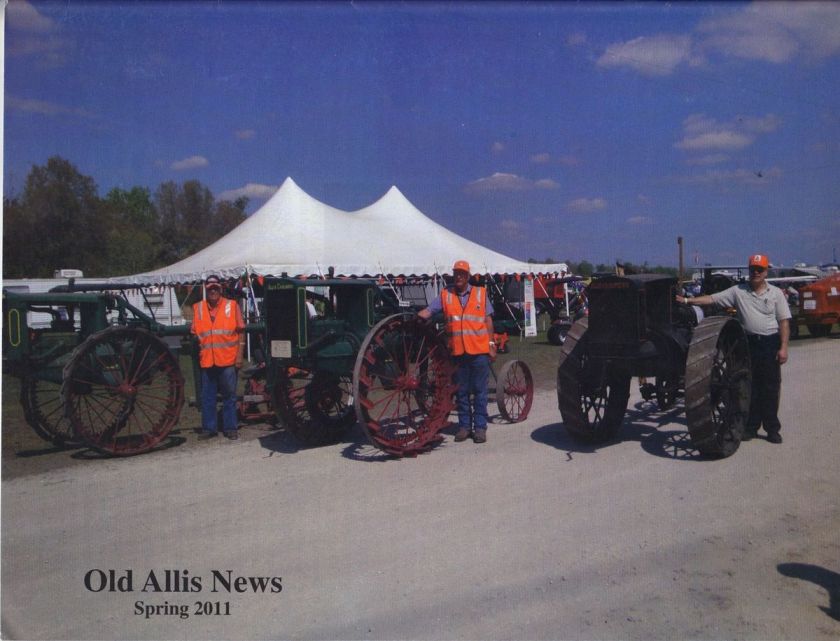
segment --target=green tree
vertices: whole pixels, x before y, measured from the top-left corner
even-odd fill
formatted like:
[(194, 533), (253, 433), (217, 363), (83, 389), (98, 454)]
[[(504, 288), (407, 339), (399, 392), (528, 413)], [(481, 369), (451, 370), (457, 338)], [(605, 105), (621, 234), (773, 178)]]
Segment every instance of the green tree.
[(589, 261), (583, 260), (577, 266), (577, 274), (586, 278), (590, 278), (594, 271), (593, 266)]
[(214, 210), (212, 230), (212, 234), (209, 242), (213, 242), (230, 231), (243, 222), (246, 218), (245, 210), (249, 201), (247, 197), (241, 197), (233, 201), (223, 200), (217, 203)]
[(81, 174), (69, 161), (56, 156), (48, 159), (45, 165), (32, 167), (19, 200), (10, 201), (4, 225), (4, 248), (9, 252), (3, 256), (5, 274), (23, 277), (49, 277), (56, 268), (80, 268), (88, 275), (104, 275), (106, 270), (108, 233), (110, 228), (109, 214), (102, 206), (94, 179)]
[(112, 189), (104, 200), (104, 206), (109, 212), (109, 218), (112, 224), (109, 235), (108, 252), (108, 270), (110, 275), (120, 275), (136, 273), (154, 268), (159, 251), (158, 234), (158, 215), (151, 198), (150, 192), (147, 188), (136, 186), (127, 191), (119, 188)]
[(198, 181), (190, 180), (179, 186), (171, 181), (163, 183), (159, 186), (154, 199), (159, 219), (159, 232), (161, 240), (158, 253), (158, 262), (162, 265), (166, 265), (189, 256), (215, 241), (245, 220), (245, 208), (248, 202), (247, 198), (240, 198), (235, 201), (222, 201), (216, 203), (211, 191)]

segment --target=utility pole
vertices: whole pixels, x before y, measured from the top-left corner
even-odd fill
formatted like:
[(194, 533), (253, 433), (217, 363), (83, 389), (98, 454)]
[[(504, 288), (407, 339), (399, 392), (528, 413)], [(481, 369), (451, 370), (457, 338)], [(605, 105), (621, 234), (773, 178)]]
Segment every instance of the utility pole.
[(678, 274), (679, 282), (682, 283), (684, 276), (683, 248), (683, 239), (682, 235), (677, 237), (677, 242), (679, 250), (679, 259)]

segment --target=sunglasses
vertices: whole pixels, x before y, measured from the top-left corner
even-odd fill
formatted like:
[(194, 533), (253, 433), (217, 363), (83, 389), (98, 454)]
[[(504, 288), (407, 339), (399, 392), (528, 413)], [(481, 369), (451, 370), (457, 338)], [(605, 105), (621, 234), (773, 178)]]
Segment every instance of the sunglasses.
[(763, 267), (757, 266), (752, 266), (750, 267), (749, 268), (749, 272), (752, 273), (761, 273), (767, 270)]

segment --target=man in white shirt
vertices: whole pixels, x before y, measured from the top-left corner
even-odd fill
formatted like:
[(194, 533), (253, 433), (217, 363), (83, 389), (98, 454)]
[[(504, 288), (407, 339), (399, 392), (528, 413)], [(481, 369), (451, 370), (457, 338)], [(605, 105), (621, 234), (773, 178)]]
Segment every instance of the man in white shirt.
[(748, 440), (756, 435), (762, 424), (771, 443), (782, 443), (778, 414), (781, 380), (781, 365), (787, 362), (791, 314), (785, 294), (781, 289), (766, 282), (769, 261), (766, 255), (756, 254), (749, 257), (749, 281), (714, 294), (690, 298), (676, 296), (677, 302), (698, 305), (715, 305), (735, 308), (738, 317), (747, 334), (750, 352), (752, 375), (752, 389), (750, 410), (743, 440)]

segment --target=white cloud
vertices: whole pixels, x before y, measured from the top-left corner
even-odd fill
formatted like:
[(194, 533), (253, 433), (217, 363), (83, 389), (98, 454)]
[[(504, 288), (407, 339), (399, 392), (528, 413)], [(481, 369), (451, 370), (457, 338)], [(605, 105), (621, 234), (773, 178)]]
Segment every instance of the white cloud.
[(244, 129), (240, 130), (236, 130), (235, 133), (236, 138), (240, 140), (248, 140), (254, 138), (255, 134), (255, 130), (251, 129)]
[(786, 62), (800, 54), (817, 59), (828, 57), (840, 53), (840, 6), (833, 2), (755, 2), (741, 11), (728, 16), (704, 21), (698, 25), (697, 32), (702, 36), (702, 44), (705, 48), (736, 57), (779, 64)]
[(516, 232), (522, 230), (522, 224), (516, 220), (510, 219), (503, 219), (500, 223), (500, 227), (504, 230), (510, 232)]
[(601, 197), (597, 197), (595, 198), (579, 198), (569, 202), (566, 206), (566, 210), (575, 213), (590, 213), (604, 209), (607, 205), (607, 201)]
[(492, 153), (497, 154), (502, 153), (505, 149), (505, 145), (501, 142), (496, 142), (492, 143), (491, 149)]
[(717, 132), (710, 132), (691, 137), (686, 137), (675, 145), (677, 148), (691, 151), (715, 149), (730, 150), (735, 150), (742, 149), (752, 144), (753, 138), (745, 135), (730, 131), (719, 131)]
[(465, 191), (472, 193), (482, 193), (500, 191), (529, 191), (537, 189), (555, 189), (559, 186), (554, 180), (548, 179), (532, 180), (513, 174), (498, 172), (489, 177), (481, 178), (466, 185)]
[(644, 216), (635, 216), (627, 219), (627, 224), (638, 225), (645, 225), (652, 224), (654, 220), (650, 217)]
[[(740, 116), (729, 122), (720, 122), (703, 114), (692, 114), (683, 120), (683, 138), (673, 146), (688, 151), (735, 151), (748, 147), (754, 142), (757, 135), (774, 132), (781, 124), (781, 120), (772, 113), (762, 117)], [(706, 155), (710, 160), (714, 157)]]
[(95, 118), (94, 114), (84, 109), (76, 107), (70, 107), (51, 102), (32, 99), (25, 99), (7, 95), (5, 99), (5, 104), (8, 109), (38, 114), (46, 116), (63, 116), (70, 115), (79, 116), (87, 118)]
[(597, 61), (598, 66), (607, 68), (618, 67), (628, 67), (645, 75), (656, 76), (670, 75), (681, 64), (698, 64), (698, 60), (692, 55), (692, 40), (690, 35), (683, 35), (659, 34), (654, 36), (640, 37), (626, 42), (614, 43), (608, 46), (606, 50)]
[(781, 119), (777, 116), (773, 114), (769, 114), (763, 117), (758, 117), (740, 116), (737, 120), (738, 124), (748, 131), (759, 133), (770, 133), (777, 130), (781, 124)]
[(219, 194), (218, 199), (233, 201), (241, 197), (246, 197), (250, 200), (267, 200), (276, 192), (279, 186), (253, 183), (248, 183), (244, 186), (236, 189), (227, 190)]
[(48, 17), (41, 14), (30, 2), (23, 0), (14, 0), (5, 6), (6, 16), (6, 24), (10, 29), (32, 33), (47, 33), (54, 30), (56, 26), (55, 22)]
[(641, 194), (641, 193), (637, 195), (637, 201), (641, 204), (647, 206), (651, 205), (653, 201), (651, 197), (650, 197), (645, 194)]
[(532, 163), (539, 164), (545, 164), (550, 162), (551, 158), (550, 154), (546, 153), (539, 153), (531, 156), (530, 159)]
[(179, 171), (209, 166), (209, 161), (203, 156), (195, 155), (175, 162), (170, 165), (170, 169)]

